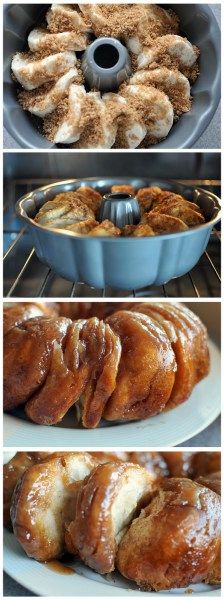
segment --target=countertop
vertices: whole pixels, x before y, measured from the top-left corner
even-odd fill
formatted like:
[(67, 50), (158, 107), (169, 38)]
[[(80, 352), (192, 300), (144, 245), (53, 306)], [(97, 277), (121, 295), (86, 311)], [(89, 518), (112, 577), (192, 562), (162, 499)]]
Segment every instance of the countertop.
[[(192, 147), (196, 149), (217, 149), (221, 147), (221, 106), (220, 104), (209, 126), (208, 127), (199, 139)], [(3, 149), (13, 149), (20, 148), (19, 144), (14, 140), (4, 128), (3, 135)], [(210, 4), (210, 6), (221, 28), (221, 4)]]

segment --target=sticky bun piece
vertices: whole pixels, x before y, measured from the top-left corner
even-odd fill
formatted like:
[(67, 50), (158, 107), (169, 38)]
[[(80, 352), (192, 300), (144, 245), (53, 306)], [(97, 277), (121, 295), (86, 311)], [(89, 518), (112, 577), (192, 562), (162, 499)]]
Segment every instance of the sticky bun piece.
[(3, 334), (6, 335), (11, 328), (31, 318), (38, 316), (58, 316), (58, 308), (56, 303), (32, 302), (24, 302), (22, 303), (15, 303), (8, 305), (4, 306), (3, 317)]
[(125, 193), (130, 195), (133, 196), (135, 195), (135, 190), (133, 186), (129, 185), (113, 185), (111, 188), (111, 192), (114, 193)]
[(161, 188), (154, 186), (156, 187), (148, 187), (139, 189), (136, 196), (141, 208), (142, 213), (150, 211), (156, 201), (160, 196), (161, 192)]
[(113, 452), (105, 451), (104, 453), (103, 451), (99, 452), (95, 451), (97, 452), (90, 452), (91, 455), (99, 461), (99, 463), (115, 462), (119, 461), (124, 462), (129, 462), (127, 461), (134, 462), (138, 462), (131, 459), (130, 456), (131, 453), (123, 451)]
[(137, 237), (150, 237), (155, 235), (150, 225), (146, 224), (140, 224), (138, 225), (126, 225), (122, 230), (122, 234), (126, 237), (130, 236)]
[(102, 200), (102, 196), (98, 191), (91, 187), (87, 186), (84, 186), (79, 188), (75, 191), (76, 193), (76, 197), (78, 197), (84, 202), (82, 203), (86, 204), (94, 213), (95, 216), (97, 212), (100, 204)]
[(170, 477), (179, 478), (187, 477), (188, 478), (192, 478), (193, 474), (193, 468), (192, 464), (194, 457), (194, 453), (187, 451), (176, 451), (172, 452), (162, 452), (162, 455), (165, 460), (166, 461)]
[(221, 495), (221, 470), (217, 472), (208, 474), (209, 475), (203, 475), (199, 476), (196, 480), (196, 482), (205, 487), (207, 487), (218, 494), (219, 495)]
[(105, 463), (93, 470), (80, 488), (77, 494), (76, 517), (67, 528), (73, 544), (73, 551), (78, 553), (82, 560), (89, 566), (101, 574), (114, 571), (117, 548), (128, 526), (133, 518), (140, 510), (141, 506), (145, 505), (152, 492), (152, 480), (150, 474), (140, 466), (129, 463), (116, 463)]
[(134, 581), (146, 590), (167, 590), (174, 588), (185, 587), (190, 584), (206, 580), (213, 569), (219, 552), (220, 540), (220, 497), (212, 491), (188, 479), (174, 479), (166, 479), (153, 498), (151, 502), (132, 523), (122, 540), (118, 549), (116, 563), (119, 570), (123, 576)]
[(154, 483), (159, 484), (164, 478), (168, 476), (169, 472), (167, 464), (165, 459), (161, 453), (157, 452), (144, 452), (139, 451), (135, 452), (129, 452), (129, 460), (134, 463), (136, 463), (145, 468), (150, 474)]
[(104, 418), (108, 420), (128, 420), (143, 419), (161, 412), (167, 404), (174, 384), (176, 368), (176, 360), (169, 340), (163, 329), (154, 321), (145, 315), (126, 311), (119, 311), (108, 317), (107, 322), (120, 339), (122, 350), (115, 389), (107, 403), (104, 413)]
[(45, 382), (41, 389), (27, 402), (25, 410), (30, 419), (37, 423), (49, 425), (59, 422), (74, 403), (83, 395), (80, 407), (83, 426), (89, 428), (96, 427), (101, 419), (105, 404), (116, 386), (116, 378), (121, 351), (120, 341), (118, 337), (107, 324), (94, 317), (90, 319), (75, 321), (69, 328), (66, 339), (65, 350), (59, 345), (55, 345), (52, 352), (50, 368)]
[(152, 214), (161, 213), (161, 214), (167, 210), (173, 208), (184, 208), (184, 207), (192, 210), (200, 215), (202, 215), (202, 211), (198, 205), (192, 202), (186, 200), (181, 196), (177, 194), (169, 194), (169, 197), (165, 199), (161, 199), (162, 197), (162, 193), (157, 199), (157, 200), (156, 204), (152, 210)]
[(98, 463), (87, 453), (73, 453), (67, 452), (64, 456), (52, 458), (34, 465), (29, 468), (18, 482), (13, 494), (11, 510), (11, 516), (14, 534), (28, 556), (40, 561), (48, 561), (59, 557), (65, 552), (65, 536), (66, 528), (74, 516), (75, 512), (75, 506), (76, 484), (86, 477)]
[(171, 203), (167, 206), (164, 206), (163, 203), (156, 208), (151, 211), (150, 215), (168, 215), (182, 220), (188, 227), (192, 227), (196, 226), (201, 225), (205, 223), (205, 219), (199, 211), (193, 210), (190, 202), (177, 202), (175, 203)]
[(82, 235), (88, 235), (99, 223), (99, 222), (93, 219), (89, 219), (75, 223), (74, 224), (65, 226), (66, 231), (70, 231), (77, 236)]
[(65, 318), (58, 318), (36, 317), (23, 322), (10, 330), (4, 339), (4, 410), (10, 410), (26, 402), (30, 396), (36, 392), (44, 382), (50, 367), (52, 351), (54, 347), (59, 347), (64, 342), (70, 320)]
[(220, 452), (217, 451), (213, 452), (198, 452), (194, 455), (193, 466), (193, 470), (195, 478), (201, 475), (206, 475), (220, 471), (221, 471), (221, 456)]
[(26, 470), (34, 464), (50, 456), (48, 452), (17, 452), (13, 458), (7, 463), (3, 467), (3, 525), (11, 531), (12, 527), (10, 513), (11, 502), (13, 493), (18, 480), (20, 479)]
[(106, 219), (107, 220), (104, 220), (96, 226), (89, 232), (89, 236), (91, 237), (102, 236), (100, 237), (108, 236), (113, 237), (117, 237), (121, 235), (121, 230), (117, 227), (111, 221)]
[(167, 303), (153, 302), (132, 305), (131, 310), (138, 311), (148, 315), (159, 324), (166, 332), (171, 344), (176, 358), (177, 368), (174, 385), (166, 408), (171, 408), (185, 401), (191, 393), (194, 386), (209, 373), (210, 363), (207, 341), (207, 330), (199, 318), (182, 303)]
[(98, 317), (99, 319), (103, 319), (110, 315), (112, 312), (123, 307), (123, 303), (117, 302), (106, 302), (108, 303), (100, 302), (59, 302), (57, 305), (59, 312), (61, 316), (69, 318), (73, 320), (78, 319), (86, 319), (92, 317)]
[(155, 234), (162, 235), (162, 234), (171, 233), (182, 232), (188, 230), (188, 226), (180, 219), (176, 217), (157, 213), (149, 212), (144, 214), (140, 223), (149, 225), (153, 230)]

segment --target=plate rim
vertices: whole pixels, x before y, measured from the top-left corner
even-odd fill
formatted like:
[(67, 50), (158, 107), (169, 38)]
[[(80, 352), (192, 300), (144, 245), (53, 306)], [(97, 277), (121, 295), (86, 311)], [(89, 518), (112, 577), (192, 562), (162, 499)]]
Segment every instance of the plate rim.
[[(143, 593), (150, 597), (155, 597), (156, 592), (153, 591), (147, 592), (143, 590), (133, 590), (129, 588), (122, 588), (115, 586), (111, 586), (105, 583), (90, 579), (76, 572), (75, 575), (75, 580), (80, 588), (78, 590), (78, 595), (82, 597), (97, 597), (101, 596), (108, 597), (126, 597), (132, 595), (140, 598)], [(24, 587), (24, 575), (19, 570), (18, 574), (12, 573), (7, 563), (6, 551), (11, 554), (14, 548), (7, 547), (7, 540), (12, 534), (4, 528), (3, 543), (3, 568), (6, 574), (12, 578), (15, 581)], [(41, 591), (36, 584), (36, 578), (33, 578), (27, 589), (29, 591), (43, 597), (50, 597), (53, 596), (43, 591), (41, 582), (39, 584)], [(217, 589), (199, 592), (194, 591), (194, 596), (202, 597), (221, 596), (221, 587)], [(169, 590), (157, 593), (158, 597), (162, 597), (165, 599), (166, 597), (183, 598), (187, 593), (187, 587), (184, 592), (180, 593), (176, 592), (171, 594)], [(77, 593), (71, 590), (71, 594), (64, 595), (64, 597), (76, 596)], [(14, 538), (12, 543), (18, 545), (19, 552), (21, 550), (19, 542)], [(24, 561), (32, 560), (24, 552)], [(53, 591), (54, 596), (63, 596), (63, 594), (57, 592)], [(34, 561), (41, 567), (42, 563)], [(52, 570), (52, 574), (56, 575)], [(96, 590), (92, 590), (95, 586)], [(83, 586), (83, 579), (85, 583)]]

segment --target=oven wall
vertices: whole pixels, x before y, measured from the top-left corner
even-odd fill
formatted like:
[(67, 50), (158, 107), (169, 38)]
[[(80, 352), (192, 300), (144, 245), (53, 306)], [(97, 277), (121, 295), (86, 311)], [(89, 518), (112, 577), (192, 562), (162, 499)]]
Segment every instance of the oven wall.
[(37, 178), (56, 179), (113, 176), (153, 177), (180, 179), (220, 179), (220, 153), (196, 153), (183, 152), (179, 153), (153, 152), (143, 152), (139, 151), (134, 153), (122, 152), (78, 152), (74, 153), (71, 151), (65, 152), (58, 151), (49, 153), (24, 152), (20, 153), (4, 153), (4, 176), (7, 182), (11, 179)]

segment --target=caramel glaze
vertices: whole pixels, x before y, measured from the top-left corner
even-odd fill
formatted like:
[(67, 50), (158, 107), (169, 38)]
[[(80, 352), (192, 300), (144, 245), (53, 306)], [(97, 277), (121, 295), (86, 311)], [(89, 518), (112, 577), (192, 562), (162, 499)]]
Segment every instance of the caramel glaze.
[(25, 411), (30, 420), (43, 425), (53, 425), (59, 423), (71, 407), (80, 400), (82, 425), (87, 428), (97, 427), (102, 417), (110, 421), (145, 419), (187, 400), (195, 384), (209, 373), (209, 357), (207, 345), (207, 332), (199, 318), (181, 304), (173, 303), (141, 303), (128, 310), (120, 310), (112, 314), (104, 321), (95, 316), (74, 321), (61, 317), (50, 318), (42, 316), (26, 320), (9, 330), (4, 339), (4, 410), (11, 410), (25, 403)]
[(75, 573), (75, 569), (71, 567), (66, 564), (64, 564), (64, 560), (66, 562), (68, 562), (69, 559), (67, 557), (62, 560), (52, 560), (45, 563), (44, 563), (47, 568), (50, 569), (50, 570), (62, 575), (74, 575)]

